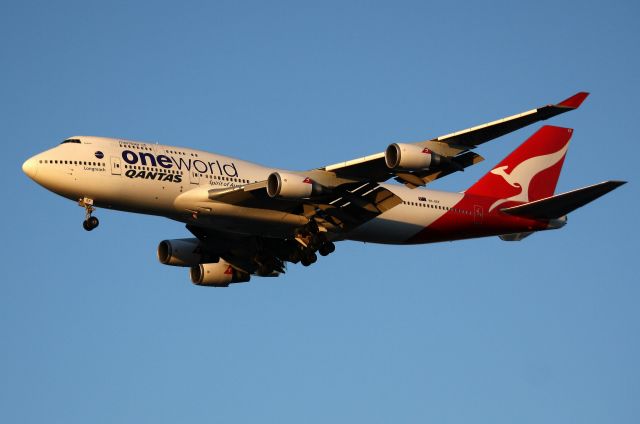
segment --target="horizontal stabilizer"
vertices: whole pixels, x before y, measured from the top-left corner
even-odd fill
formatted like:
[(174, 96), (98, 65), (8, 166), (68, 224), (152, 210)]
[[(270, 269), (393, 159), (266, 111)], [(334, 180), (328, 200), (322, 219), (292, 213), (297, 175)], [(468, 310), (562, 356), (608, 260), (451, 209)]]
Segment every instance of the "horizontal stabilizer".
[(501, 209), (502, 212), (512, 215), (536, 219), (554, 219), (559, 218), (591, 202), (622, 185), (626, 183), (625, 181), (608, 181), (557, 195), (534, 201), (522, 205)]

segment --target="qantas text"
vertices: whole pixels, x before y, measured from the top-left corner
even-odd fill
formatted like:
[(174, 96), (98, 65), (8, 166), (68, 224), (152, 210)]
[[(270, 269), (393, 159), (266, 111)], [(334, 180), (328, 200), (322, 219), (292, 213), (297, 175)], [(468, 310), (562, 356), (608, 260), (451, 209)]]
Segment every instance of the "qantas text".
[(153, 180), (173, 182), (178, 183), (182, 182), (182, 176), (180, 175), (170, 174), (162, 172), (142, 171), (138, 171), (132, 169), (125, 171), (125, 176), (132, 178), (153, 179)]

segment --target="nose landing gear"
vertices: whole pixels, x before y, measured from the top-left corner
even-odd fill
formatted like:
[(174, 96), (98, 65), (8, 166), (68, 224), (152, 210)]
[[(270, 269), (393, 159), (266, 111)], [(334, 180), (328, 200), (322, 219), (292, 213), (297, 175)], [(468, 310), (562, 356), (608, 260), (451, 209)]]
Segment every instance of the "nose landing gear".
[(92, 212), (96, 209), (93, 206), (93, 199), (83, 198), (78, 201), (79, 206), (84, 207), (86, 212), (86, 217), (83, 223), (83, 227), (86, 231), (90, 231), (94, 229), (99, 225), (99, 221), (97, 217), (92, 216)]

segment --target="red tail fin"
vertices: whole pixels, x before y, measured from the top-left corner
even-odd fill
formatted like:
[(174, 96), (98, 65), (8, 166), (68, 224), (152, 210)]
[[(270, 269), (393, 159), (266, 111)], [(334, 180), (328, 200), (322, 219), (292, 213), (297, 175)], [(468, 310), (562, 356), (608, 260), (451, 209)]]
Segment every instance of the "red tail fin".
[(489, 212), (498, 206), (508, 202), (527, 202), (553, 196), (573, 130), (571, 129), (552, 126), (544, 126), (465, 192), (469, 194), (492, 197), (500, 199), (490, 207)]

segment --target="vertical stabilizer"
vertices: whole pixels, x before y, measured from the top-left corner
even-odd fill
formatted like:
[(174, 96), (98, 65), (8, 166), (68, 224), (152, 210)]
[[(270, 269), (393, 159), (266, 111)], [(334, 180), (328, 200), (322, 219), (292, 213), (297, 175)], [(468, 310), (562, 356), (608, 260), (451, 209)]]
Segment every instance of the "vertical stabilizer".
[(489, 212), (501, 205), (510, 202), (528, 202), (545, 198), (553, 195), (555, 190), (573, 130), (571, 129), (552, 126), (544, 126), (465, 192), (469, 194), (497, 198), (496, 202), (491, 205)]

